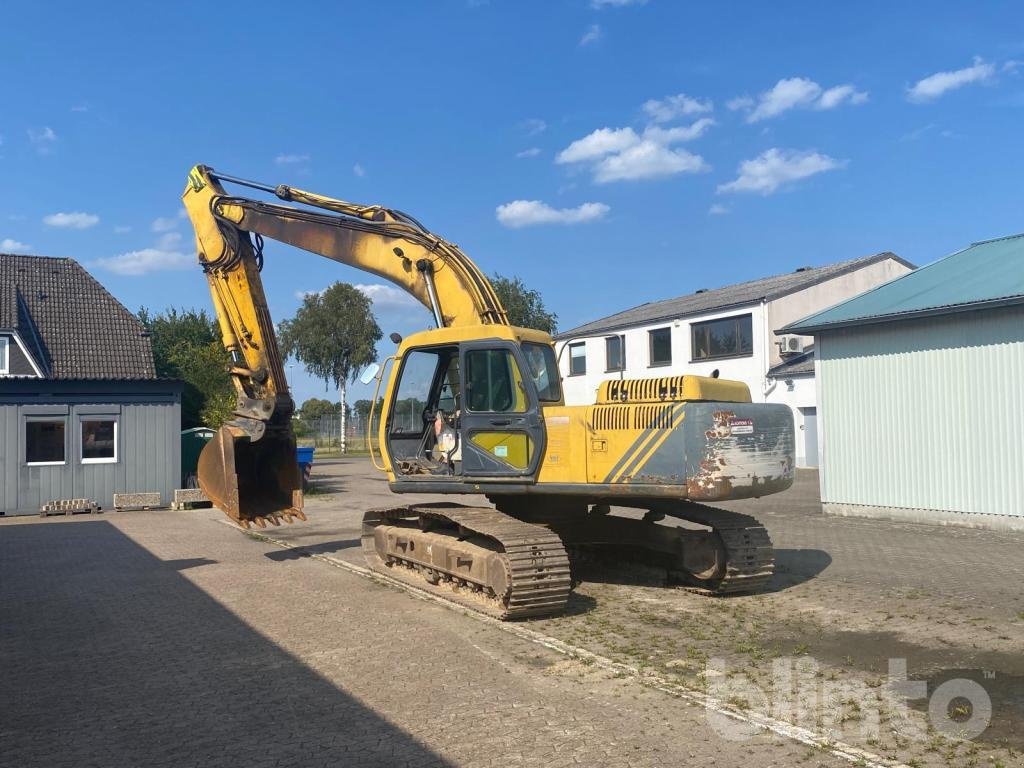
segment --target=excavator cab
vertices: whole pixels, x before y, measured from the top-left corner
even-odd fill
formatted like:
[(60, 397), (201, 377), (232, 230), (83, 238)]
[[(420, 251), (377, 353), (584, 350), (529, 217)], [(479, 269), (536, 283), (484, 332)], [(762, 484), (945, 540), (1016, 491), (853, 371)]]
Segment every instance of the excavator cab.
[(421, 343), (433, 337), (454, 335), (444, 328), (415, 335), (402, 345), (382, 419), (382, 442), (389, 457), (396, 486), (423, 482), (461, 484), (472, 478), (520, 478), (529, 482), (535, 478), (546, 440), (541, 408), (562, 402), (560, 379), (551, 345), (545, 341), (508, 338), (464, 339), (441, 344)]

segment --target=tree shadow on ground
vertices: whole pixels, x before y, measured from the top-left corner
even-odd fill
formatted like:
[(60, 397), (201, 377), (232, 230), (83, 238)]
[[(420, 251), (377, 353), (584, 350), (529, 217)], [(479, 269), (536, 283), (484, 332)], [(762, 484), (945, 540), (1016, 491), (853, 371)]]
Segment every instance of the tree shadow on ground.
[(297, 547), (270, 551), (265, 553), (265, 557), (278, 562), (295, 560), (310, 557), (314, 555), (329, 555), (347, 549), (360, 546), (360, 539), (344, 539)]
[(449, 763), (262, 635), (182, 575), (179, 569), (208, 564), (203, 558), (162, 562), (105, 521), (61, 525), (4, 525), (0, 537), (0, 655), (4, 659), (0, 706), (4, 714), (2, 763), (21, 767), (82, 765), (125, 766), (163, 765), (256, 766), (356, 765), (361, 766), (443, 766)]

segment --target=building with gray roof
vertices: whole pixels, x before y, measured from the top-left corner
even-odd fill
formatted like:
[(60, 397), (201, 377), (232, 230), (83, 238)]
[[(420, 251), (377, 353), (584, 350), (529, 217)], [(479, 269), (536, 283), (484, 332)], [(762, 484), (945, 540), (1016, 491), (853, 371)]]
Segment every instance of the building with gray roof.
[(1007, 530), (1024, 530), (1024, 397), (1020, 394), (1024, 362), (1024, 234), (978, 242), (920, 269), (780, 328), (779, 334), (814, 335), (819, 398), (821, 494), (826, 513), (957, 524)]
[(157, 379), (150, 340), (141, 322), (73, 259), (0, 254), (0, 451), (3, 457), (0, 481), (0, 514), (37, 513), (48, 503), (87, 498), (103, 508), (112, 506), (114, 493), (160, 492), (162, 503), (170, 503), (174, 488), (180, 486), (180, 382)]
[[(779, 340), (773, 331), (803, 317), (909, 272), (914, 266), (892, 253), (884, 252), (816, 267), (801, 267), (791, 272), (711, 289), (698, 288), (675, 298), (650, 302), (587, 322), (557, 335), (566, 402), (575, 405), (593, 403), (600, 382), (609, 378), (646, 378), (687, 374), (714, 375), (746, 382), (755, 402), (782, 402), (794, 409), (798, 466), (816, 466), (816, 403), (812, 355), (803, 354), (813, 337), (795, 332)], [(805, 369), (799, 372), (780, 367), (795, 363), (798, 358)]]

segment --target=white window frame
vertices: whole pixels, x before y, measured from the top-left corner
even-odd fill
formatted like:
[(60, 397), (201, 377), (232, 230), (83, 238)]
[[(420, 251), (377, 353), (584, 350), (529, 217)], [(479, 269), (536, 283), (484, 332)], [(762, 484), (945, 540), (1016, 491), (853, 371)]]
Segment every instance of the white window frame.
[[(80, 463), (84, 465), (103, 464), (116, 464), (119, 460), (119, 420), (116, 416), (100, 414), (89, 414), (79, 416), (78, 444), (79, 442), (79, 457)], [(113, 440), (114, 446), (114, 454), (112, 458), (84, 458), (84, 437), (83, 430), (85, 421), (108, 421), (113, 422), (114, 428)]]
[[(585, 376), (587, 373), (587, 367), (586, 342), (576, 342), (568, 344), (569, 350), (569, 376)], [(583, 350), (582, 351), (583, 370), (578, 372), (573, 372), (573, 351), (579, 349)]]
[[(24, 422), (25, 426), (24, 431), (25, 465), (34, 467), (45, 466), (63, 466), (67, 464), (67, 443), (68, 417), (63, 415), (57, 416), (50, 416), (41, 415), (27, 417)], [(46, 422), (61, 422), (64, 426), (64, 459), (61, 461), (50, 461), (32, 462), (27, 460), (28, 449), (27, 442), (28, 424), (33, 423), (43, 423)]]
[[(625, 334), (612, 334), (605, 337), (606, 373), (625, 371), (627, 363), (626, 358)], [(614, 339), (618, 339), (621, 362), (621, 367), (611, 368), (608, 352), (608, 343)]]
[(6, 336), (0, 336), (0, 375), (9, 375), (10, 369), (10, 339)]

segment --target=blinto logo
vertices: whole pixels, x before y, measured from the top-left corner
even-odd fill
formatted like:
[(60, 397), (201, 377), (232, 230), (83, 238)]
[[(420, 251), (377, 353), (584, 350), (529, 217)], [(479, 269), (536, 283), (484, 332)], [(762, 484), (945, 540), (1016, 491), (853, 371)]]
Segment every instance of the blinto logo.
[[(821, 667), (815, 659), (807, 657), (775, 659), (768, 680), (755, 682), (740, 672), (730, 668), (724, 659), (713, 658), (708, 661), (704, 674), (707, 685), (707, 719), (712, 726), (724, 739), (743, 741), (763, 732), (764, 717), (772, 718), (819, 734), (831, 741), (873, 740), (880, 737), (883, 724), (902, 739), (924, 742), (930, 728), (951, 738), (974, 739), (989, 726), (992, 714), (991, 699), (983, 686), (973, 680), (955, 679), (942, 683), (928, 697), (927, 682), (908, 680), (906, 659), (890, 659), (887, 679), (870, 683), (857, 679), (841, 678)], [(908, 702), (926, 699), (927, 713), (911, 709)]]

